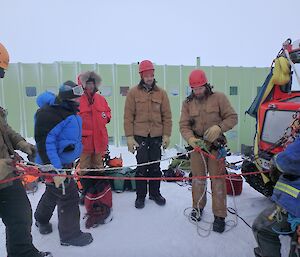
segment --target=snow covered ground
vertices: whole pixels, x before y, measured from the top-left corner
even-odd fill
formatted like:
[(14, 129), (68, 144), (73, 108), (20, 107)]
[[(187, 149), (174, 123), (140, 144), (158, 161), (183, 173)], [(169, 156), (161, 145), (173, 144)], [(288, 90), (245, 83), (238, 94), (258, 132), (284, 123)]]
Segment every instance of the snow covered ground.
[[(91, 245), (81, 248), (60, 246), (57, 225), (57, 213), (55, 212), (51, 220), (54, 230), (52, 234), (41, 236), (36, 227), (32, 226), (32, 232), (34, 243), (38, 249), (51, 251), (55, 257), (121, 257), (196, 257), (200, 256), (207, 257), (221, 256), (226, 257), (253, 257), (253, 249), (256, 245), (252, 232), (242, 221), (238, 220), (238, 225), (229, 231), (222, 234), (211, 232), (209, 236), (204, 238), (198, 235), (196, 226), (190, 222), (184, 214), (184, 210), (191, 206), (191, 191), (189, 186), (182, 187), (174, 183), (163, 182), (161, 186), (161, 194), (167, 198), (167, 205), (162, 208), (147, 198), (145, 209), (138, 210), (134, 207), (135, 193), (131, 192), (113, 193), (113, 220), (109, 223), (89, 230), (93, 235), (94, 241)], [(250, 225), (260, 211), (269, 205), (270, 201), (252, 189), (248, 184), (244, 183), (242, 195), (235, 197), (237, 211)], [(123, 147), (110, 147), (111, 157), (118, 156), (121, 152), (125, 166), (135, 164), (135, 158)], [(0, 222), (0, 257), (6, 257), (5, 242), (5, 226)], [(39, 184), (39, 190), (33, 195), (29, 196), (34, 211), (44, 190), (44, 184)], [(213, 215), (211, 211), (211, 198), (208, 193), (208, 203), (205, 209), (203, 219), (207, 221), (213, 221)], [(166, 152), (164, 157), (173, 156), (177, 153), (171, 149)], [(228, 206), (234, 207), (233, 197), (228, 196)], [(167, 168), (169, 162), (165, 161), (160, 165), (162, 169)], [(230, 161), (237, 161), (240, 156), (230, 156)], [(234, 216), (229, 214), (226, 220), (235, 220)], [(81, 213), (83, 218), (86, 210), (81, 206)], [(84, 220), (81, 220), (82, 230), (87, 231), (84, 226)], [(207, 227), (207, 223), (200, 222), (200, 226)], [(283, 256), (287, 256), (287, 251), (285, 247)]]

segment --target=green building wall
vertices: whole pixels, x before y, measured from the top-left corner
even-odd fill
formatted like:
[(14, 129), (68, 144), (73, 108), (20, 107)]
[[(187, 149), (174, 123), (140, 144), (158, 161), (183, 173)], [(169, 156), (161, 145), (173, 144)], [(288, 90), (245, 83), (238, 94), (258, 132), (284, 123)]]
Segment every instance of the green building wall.
[[(59, 85), (68, 80), (72, 80), (76, 81), (77, 75), (81, 72), (89, 70), (93, 70), (100, 74), (103, 80), (100, 89), (101, 93), (107, 100), (112, 110), (112, 120), (108, 127), (110, 143), (119, 146), (125, 144), (123, 125), (123, 121), (124, 107), (127, 89), (139, 83), (138, 64), (127, 65), (115, 64), (82, 64), (78, 62), (56, 62), (51, 64), (41, 64), (43, 63), (31, 64), (21, 63), (11, 64), (4, 79), (0, 81), (0, 88), (1, 92), (0, 105), (7, 109), (9, 114), (8, 119), (9, 123), (15, 130), (20, 132), (25, 137), (33, 137), (33, 120), (34, 114), (37, 109), (36, 100), (37, 95), (46, 90), (57, 92)], [(258, 89), (262, 84), (269, 71), (269, 68), (243, 67), (226, 67), (200, 66), (206, 73), (210, 82), (214, 86), (214, 90), (221, 91), (227, 95), (238, 114), (239, 118), (239, 124), (227, 134), (229, 148), (234, 152), (240, 150), (242, 144), (252, 145), (255, 129), (255, 119), (245, 115), (245, 112), (256, 95)], [(188, 92), (188, 74), (197, 66), (169, 65), (156, 65), (155, 76), (159, 86), (163, 88), (167, 91), (170, 100), (173, 118), (173, 126), (171, 142), (171, 146), (178, 144), (182, 145), (185, 143), (180, 135), (178, 123), (179, 122), (181, 106)]]

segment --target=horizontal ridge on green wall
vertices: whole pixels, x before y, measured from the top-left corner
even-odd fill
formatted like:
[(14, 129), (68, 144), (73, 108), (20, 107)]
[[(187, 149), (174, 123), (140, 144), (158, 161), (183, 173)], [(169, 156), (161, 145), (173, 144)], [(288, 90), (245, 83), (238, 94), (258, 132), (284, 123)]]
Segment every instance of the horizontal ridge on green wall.
[[(124, 106), (127, 89), (139, 83), (140, 78), (137, 64), (84, 64), (77, 62), (57, 62), (53, 63), (37, 63), (33, 64), (23, 63), (10, 64), (9, 68), (4, 79), (0, 81), (1, 90), (0, 105), (8, 110), (8, 120), (10, 125), (25, 137), (33, 137), (34, 124), (33, 117), (37, 109), (36, 100), (36, 96), (46, 90), (57, 92), (59, 87), (64, 81), (69, 80), (77, 81), (77, 75), (82, 72), (92, 70), (100, 74), (102, 78), (102, 84), (100, 87), (100, 92), (107, 100), (112, 110), (112, 119), (108, 127), (110, 143), (117, 146), (125, 144), (123, 125)], [(255, 129), (255, 119), (245, 115), (245, 112), (251, 104), (257, 93), (258, 88), (262, 85), (269, 71), (269, 68), (243, 67), (231, 67), (199, 66), (206, 72), (209, 82), (214, 86), (214, 90), (224, 92), (228, 97), (239, 116), (239, 123), (235, 128), (226, 133), (229, 148), (233, 151), (240, 151), (241, 144), (252, 145)], [(171, 65), (155, 65), (155, 77), (159, 86), (163, 88), (167, 91), (170, 101), (173, 119), (173, 125), (171, 141), (171, 147), (176, 144), (183, 145), (185, 144), (179, 133), (179, 124), (181, 105), (189, 92), (188, 81), (189, 73), (197, 66)]]

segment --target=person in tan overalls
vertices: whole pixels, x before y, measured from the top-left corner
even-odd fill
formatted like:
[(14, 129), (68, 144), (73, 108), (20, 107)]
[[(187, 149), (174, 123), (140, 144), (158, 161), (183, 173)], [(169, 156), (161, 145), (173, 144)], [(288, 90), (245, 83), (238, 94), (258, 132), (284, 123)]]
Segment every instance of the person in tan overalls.
[[(226, 96), (222, 93), (218, 92), (212, 92), (212, 87), (209, 83), (203, 70), (198, 69), (191, 72), (189, 78), (189, 82), (192, 92), (183, 103), (181, 112), (180, 125), (180, 130), (181, 134), (191, 147), (195, 148), (201, 139), (205, 140), (208, 146), (214, 143), (221, 138), (225, 138), (223, 133), (231, 129), (237, 124), (238, 120), (237, 115)], [(213, 231), (221, 233), (225, 230), (225, 218), (227, 214), (225, 178), (211, 179), (212, 197), (212, 207), (214, 215)], [(220, 175), (225, 174), (225, 168), (222, 162), (218, 160), (209, 158), (203, 154), (195, 151), (191, 153), (191, 168), (193, 176), (204, 176), (208, 171), (210, 175)], [(192, 184), (193, 209), (190, 216), (195, 220), (200, 221), (203, 210), (206, 204), (206, 180), (193, 179)], [(210, 152), (217, 157), (218, 153), (215, 149)]]
[[(136, 157), (138, 164), (161, 160), (161, 146), (165, 149), (169, 146), (172, 127), (172, 115), (168, 96), (166, 91), (157, 86), (154, 76), (155, 69), (153, 63), (148, 60), (143, 60), (139, 66), (139, 71), (141, 78), (140, 83), (130, 89), (126, 97), (124, 112), (124, 128), (128, 149), (132, 153), (137, 152)], [(136, 177), (160, 178), (162, 175), (160, 167), (160, 163), (152, 163), (152, 164), (137, 167), (136, 172)], [(163, 207), (166, 203), (166, 199), (160, 193), (160, 180), (149, 180), (149, 198), (159, 205)], [(135, 203), (136, 209), (142, 209), (145, 205), (145, 198), (148, 192), (148, 182), (144, 180), (136, 180), (136, 191), (137, 197)]]
[[(0, 107), (0, 218), (4, 224), (6, 235), (6, 252), (8, 257), (52, 257), (53, 255), (49, 252), (41, 252), (34, 246), (31, 233), (32, 221), (32, 211), (30, 202), (20, 178), (10, 182), (9, 179), (13, 179), (17, 176), (14, 162), (15, 150), (19, 150), (27, 154), (29, 159), (34, 159), (36, 151), (34, 146), (26, 141), (23, 137), (11, 128), (7, 122), (7, 112), (4, 108)], [(5, 73), (9, 65), (9, 54), (6, 48), (0, 42), (0, 79), (4, 79)], [(3, 241), (0, 246), (4, 245)]]

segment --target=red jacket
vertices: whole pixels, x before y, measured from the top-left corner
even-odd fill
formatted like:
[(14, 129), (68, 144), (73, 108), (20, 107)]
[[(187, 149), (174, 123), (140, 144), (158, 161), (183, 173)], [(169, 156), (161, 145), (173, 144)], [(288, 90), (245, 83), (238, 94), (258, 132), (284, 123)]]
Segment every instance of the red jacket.
[(82, 95), (80, 98), (80, 110), (79, 114), (82, 119), (82, 135), (83, 153), (103, 153), (107, 150), (108, 142), (108, 135), (107, 131), (106, 126), (110, 121), (111, 117), (111, 110), (105, 98), (96, 92), (92, 97), (92, 101), (89, 101), (87, 94)]

